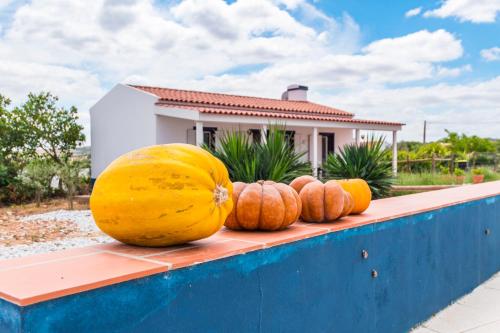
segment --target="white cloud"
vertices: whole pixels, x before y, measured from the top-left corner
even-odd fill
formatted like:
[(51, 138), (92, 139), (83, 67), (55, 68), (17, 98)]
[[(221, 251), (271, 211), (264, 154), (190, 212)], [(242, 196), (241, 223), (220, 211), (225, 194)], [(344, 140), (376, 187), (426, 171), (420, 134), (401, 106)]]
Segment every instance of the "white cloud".
[[(435, 107), (435, 89), (446, 95), (459, 88), (452, 86), (417, 87), (403, 89), (393, 88), (399, 84), (416, 85), (421, 79), (436, 82), (444, 77), (454, 77), (471, 70), (470, 66), (450, 67), (445, 63), (460, 58), (464, 52), (460, 40), (445, 30), (430, 31), (424, 30), (402, 36), (378, 40), (362, 47), (360, 26), (347, 13), (335, 18), (327, 15), (306, 0), (267, 0), (239, 1), (229, 4), (221, 0), (191, 0), (160, 6), (152, 0), (97, 0), (93, 1), (75, 0), (63, 3), (58, 0), (33, 0), (17, 9), (0, 39), (0, 92), (19, 102), (30, 91), (50, 90), (61, 97), (64, 103), (77, 105), (82, 113), (82, 122), (88, 127), (87, 108), (103, 95), (108, 88), (118, 82), (137, 83), (261, 96), (278, 97), (289, 83), (309, 84), (311, 100), (342, 107), (366, 117), (408, 121), (411, 125), (402, 134), (408, 139), (416, 134), (410, 129), (414, 120), (408, 116), (408, 110), (424, 114)], [(479, 92), (490, 88), (491, 84), (474, 88), (481, 103), (496, 96), (479, 96)], [(441, 111), (447, 118), (448, 103), (444, 97), (438, 103), (444, 103)], [(241, 71), (241, 67), (258, 68), (249, 72)], [(415, 101), (417, 94), (422, 100)], [(499, 116), (494, 109), (491, 114)]]
[(437, 77), (443, 78), (450, 77), (457, 77), (464, 73), (465, 72), (471, 72), (473, 67), (469, 64), (459, 67), (455, 67), (451, 68), (447, 67), (439, 66), (436, 69), (436, 73)]
[(365, 52), (387, 58), (402, 59), (419, 62), (430, 62), (447, 61), (456, 59), (462, 56), (463, 51), (460, 40), (456, 39), (452, 34), (441, 29), (434, 32), (430, 32), (426, 30), (422, 30), (402, 37), (382, 39), (372, 43), (363, 49)]
[(0, 9), (4, 8), (8, 6), (15, 1), (13, 0), (0, 0)]
[(422, 10), (422, 7), (417, 7), (409, 10), (405, 13), (405, 17), (412, 17), (416, 16), (420, 14)]
[(481, 53), (482, 58), (483, 58), (488, 61), (495, 61), (500, 60), (500, 47), (491, 47), (493, 48), (485, 49), (481, 50), (480, 55)]
[(74, 69), (62, 66), (52, 65), (46, 65), (26, 62), (12, 61), (0, 61), (0, 75), (1, 79), (0, 88), (0, 93), (8, 96), (18, 103), (23, 100), (30, 91), (36, 92), (45, 91), (49, 91), (54, 93), (60, 97), (60, 101), (65, 105), (78, 105), (80, 110), (79, 115), (80, 121), (85, 127), (85, 133), (88, 138), (90, 136), (88, 111), (86, 112), (95, 101), (102, 96), (105, 92), (100, 86), (99, 80), (97, 76), (84, 70)]
[[(56, 0), (34, 0), (16, 10), (9, 27), (0, 41), (0, 59), (16, 59), (29, 63), (65, 66), (98, 73), (101, 82), (117, 82), (129, 77), (146, 77), (152, 85), (156, 83), (178, 85), (184, 80), (218, 74), (239, 66), (260, 63), (293, 62), (334, 53), (351, 53), (359, 48), (359, 26), (347, 15), (338, 20), (328, 17), (319, 11), (309, 11), (309, 19), (322, 22), (322, 29), (318, 30), (294, 18), (289, 12), (266, 0), (239, 1), (230, 5), (221, 0), (187, 0), (171, 7), (155, 7), (152, 0), (129, 0), (125, 3), (113, 0), (60, 2)], [(26, 90), (38, 88), (26, 82)], [(3, 90), (9, 89), (2, 83)], [(297, 1), (295, 6), (300, 6), (301, 2)]]
[(500, 0), (445, 0), (440, 7), (436, 9), (427, 11), (424, 13), (424, 17), (433, 17), (444, 18), (453, 17), (457, 18), (461, 21), (467, 21), (475, 23), (494, 23), (498, 12), (500, 12)]

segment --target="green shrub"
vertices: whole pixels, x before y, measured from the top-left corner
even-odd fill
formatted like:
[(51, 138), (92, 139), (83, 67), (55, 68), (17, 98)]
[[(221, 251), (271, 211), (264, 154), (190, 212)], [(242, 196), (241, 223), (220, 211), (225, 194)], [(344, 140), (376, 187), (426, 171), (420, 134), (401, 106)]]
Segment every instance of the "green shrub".
[(327, 157), (326, 161), (323, 166), (326, 179), (360, 178), (366, 180), (370, 188), (374, 198), (380, 198), (389, 195), (392, 182), (392, 176), (391, 161), (386, 157), (390, 154), (389, 150), (384, 148), (384, 137), (377, 138), (371, 137), (368, 141), (359, 145), (353, 144), (345, 145), (337, 155), (331, 154)]
[(285, 126), (274, 125), (269, 127), (267, 138), (265, 141), (256, 143), (250, 142), (248, 134), (240, 132), (227, 132), (223, 134), (220, 140), (220, 144), (213, 149), (205, 145), (204, 148), (209, 151), (223, 162), (228, 169), (231, 181), (240, 181), (249, 183), (261, 180), (270, 180), (288, 183), (298, 176), (311, 173), (310, 163), (301, 161), (301, 159), (306, 153), (297, 153), (292, 146), (288, 144), (285, 134)]
[(36, 201), (37, 206), (40, 206), (41, 201), (44, 196), (49, 193), (51, 182), (56, 172), (56, 168), (55, 163), (47, 159), (39, 159), (30, 160), (17, 177), (21, 185), (28, 191), (32, 191)]
[(475, 175), (482, 175), (484, 174), (483, 170), (479, 168), (474, 168), (476, 169), (472, 169), (472, 174)]
[(457, 176), (464, 176), (465, 174), (465, 173), (462, 169), (458, 168), (457, 167), (454, 171), (454, 175)]
[(448, 175), (449, 173), (449, 167), (441, 165), (440, 167), (439, 165), (440, 173), (444, 175)]

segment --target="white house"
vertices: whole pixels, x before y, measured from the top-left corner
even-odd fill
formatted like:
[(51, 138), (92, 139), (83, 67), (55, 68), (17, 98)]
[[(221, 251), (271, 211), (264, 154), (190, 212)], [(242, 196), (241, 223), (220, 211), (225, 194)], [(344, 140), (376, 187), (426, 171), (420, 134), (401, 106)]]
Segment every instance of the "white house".
[[(274, 99), (164, 88), (118, 84), (90, 109), (91, 121), (91, 151), (92, 161), (91, 170), (93, 180), (102, 172), (109, 163), (122, 154), (137, 148), (152, 145), (179, 142), (184, 143), (217, 145), (221, 133), (229, 130), (244, 131), (255, 140), (259, 140), (269, 124), (275, 123), (286, 124), (288, 138), (297, 151), (306, 152), (305, 158), (310, 160), (315, 171), (329, 153), (334, 153), (345, 144), (355, 142), (359, 143), (361, 130), (391, 131), (393, 135), (393, 148), (396, 153), (397, 131), (401, 130), (403, 123), (361, 119), (354, 118), (354, 114), (331, 107), (314, 103), (307, 100), (308, 87), (297, 85), (290, 85), (279, 99)], [(393, 169), (395, 173), (397, 160), (393, 158)]]

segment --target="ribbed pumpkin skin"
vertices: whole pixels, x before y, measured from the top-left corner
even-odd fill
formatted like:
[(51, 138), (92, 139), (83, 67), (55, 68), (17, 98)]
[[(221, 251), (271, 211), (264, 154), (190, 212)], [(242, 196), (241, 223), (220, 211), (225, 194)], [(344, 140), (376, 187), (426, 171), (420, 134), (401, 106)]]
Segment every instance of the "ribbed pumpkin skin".
[(344, 190), (344, 206), (341, 214), (340, 217), (343, 217), (348, 215), (351, 214), (351, 213), (354, 208), (354, 201), (351, 194), (348, 192)]
[(196, 146), (185, 144), (168, 144), (142, 148), (123, 155), (112, 162), (96, 180), (90, 200), (90, 205), (95, 222), (100, 229), (110, 236), (124, 243), (135, 245), (155, 247), (180, 244), (208, 237), (220, 229), (232, 208), (232, 187), (226, 167), (216, 158), (206, 151)]
[(234, 189), (233, 194), (234, 209), (228, 217), (225, 223), (226, 228), (237, 230), (268, 230), (268, 231), (284, 229), (299, 219), (302, 207), (300, 198), (294, 189), (286, 184), (269, 181), (259, 181), (259, 182), (248, 184), (236, 181), (233, 185)]
[(301, 193), (300, 192), (305, 185), (311, 182), (317, 181), (318, 180), (314, 177), (309, 175), (306, 175), (295, 178), (290, 184), (290, 185), (297, 193)]
[(354, 207), (351, 214), (359, 214), (365, 211), (369, 207), (371, 200), (371, 191), (366, 181), (359, 179), (349, 179), (345, 180), (338, 180), (339, 183), (345, 191), (349, 192), (352, 196), (354, 201)]
[(301, 217), (304, 221), (317, 223), (333, 221), (340, 217), (344, 207), (344, 192), (341, 186), (335, 181), (331, 180), (324, 184), (319, 181), (310, 182), (304, 186), (299, 194), (303, 205)]

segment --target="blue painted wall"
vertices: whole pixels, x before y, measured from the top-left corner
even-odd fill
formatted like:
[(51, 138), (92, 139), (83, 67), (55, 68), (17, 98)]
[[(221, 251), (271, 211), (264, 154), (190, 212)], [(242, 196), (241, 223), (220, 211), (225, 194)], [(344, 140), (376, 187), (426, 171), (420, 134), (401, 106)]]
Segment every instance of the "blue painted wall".
[[(45, 332), (306, 332), (404, 332), (468, 292), (500, 269), (500, 196), (416, 215), (320, 236), (284, 245), (152, 276), (21, 308), (0, 301), (0, 331)], [(363, 259), (360, 252), (364, 249), (368, 251), (368, 259)], [(377, 270), (378, 277), (372, 278), (372, 270)]]

